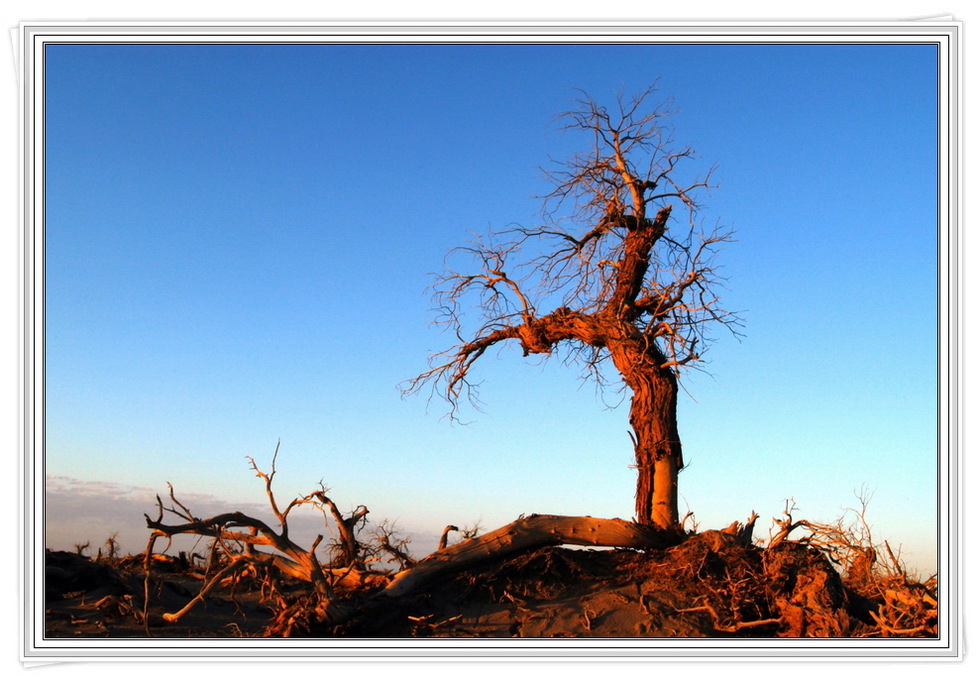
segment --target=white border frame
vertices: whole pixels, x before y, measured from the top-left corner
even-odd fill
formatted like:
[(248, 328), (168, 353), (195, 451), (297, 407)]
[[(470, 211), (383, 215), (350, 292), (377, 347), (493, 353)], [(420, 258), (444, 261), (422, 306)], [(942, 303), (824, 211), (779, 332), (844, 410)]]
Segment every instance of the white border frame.
[[(959, 150), (962, 130), (962, 24), (946, 20), (915, 22), (550, 22), (337, 22), (333, 23), (181, 22), (28, 22), (20, 25), (20, 62), (23, 259), (22, 360), (22, 467), (24, 482), (22, 541), (21, 660), (25, 662), (159, 660), (310, 660), (377, 661), (451, 659), (498, 661), (502, 659), (566, 660), (723, 660), (791, 659), (795, 661), (962, 659), (962, 535), (961, 518), (962, 338), (962, 162)], [(43, 629), (43, 527), (34, 520), (43, 517), (44, 377), (43, 129), (45, 44), (74, 43), (502, 43), (795, 43), (930, 43), (939, 49), (939, 225), (939, 330), (939, 529), (940, 631), (939, 639), (706, 639), (578, 639), (574, 640), (386, 639), (357, 640), (175, 639), (45, 639)]]

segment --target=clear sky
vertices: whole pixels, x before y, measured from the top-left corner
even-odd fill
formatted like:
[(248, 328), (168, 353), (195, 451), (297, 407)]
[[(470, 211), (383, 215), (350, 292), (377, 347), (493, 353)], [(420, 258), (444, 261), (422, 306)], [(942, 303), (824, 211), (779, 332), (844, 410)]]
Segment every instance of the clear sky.
[(579, 150), (584, 140), (561, 132), (553, 119), (583, 88), (601, 101), (657, 83), (677, 108), (675, 138), (700, 152), (692, 170), (718, 165), (701, 219), (735, 229), (737, 241), (722, 252), (726, 308), (743, 311), (745, 337), (739, 342), (722, 333), (706, 356), (708, 372), (687, 375), (678, 419), (688, 468), (680, 474), (681, 511), (693, 510), (703, 530), (760, 512), (762, 532), (793, 496), (802, 518), (833, 521), (863, 487), (874, 493), (867, 516), (879, 537), (901, 545), (909, 564), (928, 571), (934, 563), (937, 449), (936, 52), (928, 46), (77, 46), (46, 48), (46, 452), (48, 545), (57, 549), (119, 529), (135, 551), (145, 538), (139, 508), (167, 483), (225, 509), (262, 501), (262, 489), (243, 457), (266, 463), (281, 439), (277, 487), (283, 497), (309, 492), (322, 479), (342, 509), (365, 503), (376, 521), (387, 518), (425, 536), (450, 523), (494, 528), (528, 512), (632, 517), (635, 478), (625, 404), (611, 409), (560, 362), (528, 362), (515, 347), (489, 354), (476, 366), (486, 410), (463, 412), (468, 427), (449, 423), (444, 403), (400, 396), (397, 385), (426, 368), (428, 355), (455, 342), (433, 325), (427, 287), (448, 250), (475, 232), (536, 223), (547, 184), (540, 169)]

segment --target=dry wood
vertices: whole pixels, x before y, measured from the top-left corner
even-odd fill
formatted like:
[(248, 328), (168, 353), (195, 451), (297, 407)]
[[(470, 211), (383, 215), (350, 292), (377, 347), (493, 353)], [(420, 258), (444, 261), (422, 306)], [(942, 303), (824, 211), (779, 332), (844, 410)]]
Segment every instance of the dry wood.
[[(661, 529), (618, 519), (603, 519), (584, 516), (530, 515), (519, 519), (494, 531), (436, 551), (411, 567), (398, 573), (386, 586), (371, 597), (367, 602), (380, 598), (393, 598), (407, 595), (435, 580), (484, 561), (510, 556), (544, 546), (570, 545), (634, 548), (642, 549), (670, 547), (681, 542), (685, 536), (681, 531)], [(331, 600), (318, 614), (320, 623), (327, 625), (339, 625), (357, 615), (364, 606), (341, 600)]]
[(398, 596), (409, 593), (434, 579), (486, 560), (500, 558), (540, 547), (567, 544), (586, 546), (641, 548), (665, 548), (679, 543), (683, 535), (678, 532), (658, 529), (618, 519), (605, 519), (582, 516), (530, 515), (484, 535), (447, 547), (432, 554), (409, 569), (398, 573), (382, 592), (388, 596)]
[(740, 545), (748, 547), (752, 545), (753, 541), (754, 526), (759, 517), (757, 513), (753, 511), (745, 524), (735, 521), (721, 532), (734, 536)]
[(340, 537), (337, 564), (344, 566), (354, 565), (359, 559), (359, 543), (356, 537), (357, 524), (362, 522), (369, 512), (366, 506), (361, 505), (348, 517), (344, 517), (334, 502), (320, 491), (314, 494), (318, 500), (328, 508), (337, 526)]
[(234, 574), (243, 568), (248, 560), (247, 556), (240, 556), (226, 566), (215, 575), (211, 579), (192, 600), (187, 603), (182, 609), (174, 613), (163, 613), (163, 619), (168, 622), (175, 622), (177, 621), (205, 599), (214, 589), (222, 583), (225, 578)]
[(453, 531), (458, 532), (459, 528), (454, 525), (447, 525), (444, 529), (441, 535), (438, 545), (438, 550), (442, 550), (446, 548), (448, 543), (448, 538), (449, 532)]
[[(325, 602), (334, 598), (334, 592), (316, 555), (317, 549), (324, 536), (317, 535), (309, 549), (304, 549), (288, 537), (288, 513), (297, 506), (307, 504), (318, 505), (324, 492), (323, 488), (306, 496), (294, 498), (284, 510), (280, 510), (272, 489), (272, 482), (275, 475), (275, 462), (279, 447), (277, 443), (271, 471), (268, 475), (260, 470), (252, 459), (248, 458), (256, 475), (264, 480), (269, 503), (280, 524), (280, 531), (276, 531), (263, 521), (240, 512), (223, 513), (206, 519), (197, 518), (176, 496), (172, 485), (168, 484), (172, 505), (167, 508), (157, 495), (158, 515), (155, 520), (144, 514), (147, 526), (151, 531), (145, 555), (144, 614), (148, 606), (153, 550), (156, 540), (180, 534), (192, 534), (214, 538), (213, 552), (219, 547), (231, 562), (204, 584), (200, 594), (179, 612), (168, 614), (175, 621), (199, 602), (225, 578), (249, 564), (262, 565), (274, 565), (284, 573), (311, 583), (318, 599)], [(162, 522), (166, 511), (187, 522), (172, 525)], [(273, 554), (256, 551), (256, 546), (266, 546), (278, 553)], [(244, 549), (234, 549), (235, 544)]]
[(408, 546), (411, 541), (407, 538), (397, 538), (395, 530), (388, 521), (384, 521), (377, 527), (374, 539), (377, 545), (377, 553), (386, 553), (400, 564), (400, 568), (403, 569), (414, 565), (417, 561), (410, 554), (408, 550)]
[(709, 613), (712, 619), (714, 628), (719, 631), (730, 633), (735, 633), (743, 629), (754, 627), (782, 623), (782, 617), (764, 619), (745, 622), (739, 621), (731, 625), (724, 625), (716, 611), (711, 605), (704, 605), (695, 607), (680, 609), (676, 611), (681, 613), (703, 611)]

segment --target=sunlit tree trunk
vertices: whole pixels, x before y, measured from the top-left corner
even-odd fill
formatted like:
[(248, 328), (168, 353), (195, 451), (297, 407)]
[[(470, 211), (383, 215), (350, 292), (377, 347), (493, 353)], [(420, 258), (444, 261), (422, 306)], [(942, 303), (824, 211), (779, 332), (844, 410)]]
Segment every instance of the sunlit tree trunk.
[(632, 391), (630, 418), (633, 435), (637, 475), (635, 506), (637, 523), (652, 524), (667, 529), (676, 527), (679, 522), (677, 489), (679, 472), (683, 465), (681, 442), (678, 434), (676, 413), (678, 384), (675, 374), (668, 368), (661, 368), (665, 360), (655, 348), (643, 353), (632, 344), (610, 345), (612, 360), (622, 373), (625, 381)]

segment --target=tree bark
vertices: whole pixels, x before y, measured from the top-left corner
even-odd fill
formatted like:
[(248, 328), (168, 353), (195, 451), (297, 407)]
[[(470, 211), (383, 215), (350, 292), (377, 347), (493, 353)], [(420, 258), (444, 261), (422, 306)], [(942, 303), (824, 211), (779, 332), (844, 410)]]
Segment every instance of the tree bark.
[(639, 524), (651, 524), (664, 529), (676, 528), (679, 523), (677, 484), (678, 474), (683, 465), (682, 448), (677, 426), (677, 380), (670, 368), (662, 366), (668, 361), (654, 346), (644, 351), (634, 342), (610, 344), (611, 357), (632, 391), (630, 421), (633, 433), (635, 460), (638, 475), (635, 501), (636, 519)]

